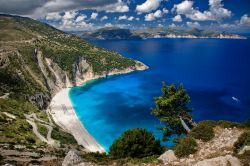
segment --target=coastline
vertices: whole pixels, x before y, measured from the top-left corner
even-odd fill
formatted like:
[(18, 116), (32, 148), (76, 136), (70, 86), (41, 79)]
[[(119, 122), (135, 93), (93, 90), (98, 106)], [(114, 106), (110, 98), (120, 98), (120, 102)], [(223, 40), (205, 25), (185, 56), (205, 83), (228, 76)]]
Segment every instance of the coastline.
[[(105, 150), (90, 134), (79, 119), (75, 111), (69, 95), (70, 87), (72, 87), (73, 86), (69, 84), (66, 88), (62, 89), (53, 97), (49, 106), (48, 112), (52, 117), (56, 124), (66, 131), (72, 134), (76, 140), (78, 144), (83, 146), (87, 151), (92, 152), (105, 152)], [(95, 75), (95, 77), (92, 73), (91, 76), (87, 77), (83, 80), (77, 83), (76, 82), (76, 86), (80, 86), (90, 81), (108, 76), (121, 74), (125, 74), (137, 71), (142, 71), (147, 69), (149, 68), (145, 65), (134, 68), (129, 68), (122, 70), (117, 70), (101, 75)]]

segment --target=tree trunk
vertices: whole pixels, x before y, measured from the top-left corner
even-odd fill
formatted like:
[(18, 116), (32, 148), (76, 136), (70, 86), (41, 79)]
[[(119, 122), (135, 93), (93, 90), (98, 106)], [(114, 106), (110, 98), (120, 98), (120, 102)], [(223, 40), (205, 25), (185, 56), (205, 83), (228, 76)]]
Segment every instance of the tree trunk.
[(180, 116), (180, 120), (183, 127), (187, 132), (188, 134), (190, 131), (190, 129), (182, 118)]

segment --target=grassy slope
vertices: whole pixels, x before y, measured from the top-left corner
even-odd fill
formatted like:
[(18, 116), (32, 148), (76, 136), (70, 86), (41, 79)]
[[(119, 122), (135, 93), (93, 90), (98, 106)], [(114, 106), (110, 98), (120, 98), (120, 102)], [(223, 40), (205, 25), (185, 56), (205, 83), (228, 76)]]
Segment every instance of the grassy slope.
[[(0, 97), (6, 93), (10, 93), (8, 99), (0, 99), (0, 143), (17, 143), (30, 145), (31, 144), (41, 144), (32, 132), (31, 127), (25, 120), (24, 114), (36, 113), (38, 116), (46, 117), (46, 115), (42, 113), (36, 105), (28, 101), (29, 97), (35, 94), (40, 93), (44, 95), (50, 96), (50, 92), (46, 86), (46, 82), (34, 56), (35, 47), (42, 51), (43, 56), (50, 58), (71, 76), (72, 65), (77, 58), (84, 57), (91, 66), (96, 74), (109, 70), (116, 69), (122, 69), (136, 65), (134, 60), (125, 58), (118, 54), (92, 45), (75, 36), (64, 33), (50, 26), (31, 19), (15, 16), (0, 15)], [(64, 143), (75, 143), (75, 140), (71, 136), (57, 128), (53, 131), (52, 136)], [(10, 119), (2, 112), (7, 112), (17, 116), (17, 119)]]

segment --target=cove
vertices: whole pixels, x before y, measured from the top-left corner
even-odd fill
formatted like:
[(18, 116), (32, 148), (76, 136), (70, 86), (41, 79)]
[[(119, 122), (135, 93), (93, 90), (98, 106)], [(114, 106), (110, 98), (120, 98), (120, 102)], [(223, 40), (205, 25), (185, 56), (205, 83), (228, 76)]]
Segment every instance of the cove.
[[(108, 41), (91, 41), (94, 45), (118, 52), (124, 56), (141, 61), (150, 67), (149, 70), (122, 75), (108, 77), (108, 78), (92, 81), (80, 87), (71, 88), (70, 97), (78, 117), (89, 132), (107, 151), (114, 140), (120, 136), (124, 131), (130, 128), (145, 128), (149, 131), (153, 132), (156, 138), (161, 138), (161, 132), (155, 128), (161, 124), (155, 117), (151, 115), (151, 110), (154, 106), (153, 97), (160, 95), (161, 82), (164, 81), (168, 84), (173, 83), (178, 84), (182, 82), (190, 95), (191, 99), (190, 107), (193, 108), (193, 116), (195, 121), (206, 120), (228, 120), (241, 122), (250, 117), (250, 90), (248, 85), (250, 84), (250, 58), (249, 53), (241, 51), (250, 49), (250, 40), (231, 40), (209, 39), (149, 39), (145, 40), (130, 40)], [(161, 142), (167, 146), (172, 146), (172, 142)]]

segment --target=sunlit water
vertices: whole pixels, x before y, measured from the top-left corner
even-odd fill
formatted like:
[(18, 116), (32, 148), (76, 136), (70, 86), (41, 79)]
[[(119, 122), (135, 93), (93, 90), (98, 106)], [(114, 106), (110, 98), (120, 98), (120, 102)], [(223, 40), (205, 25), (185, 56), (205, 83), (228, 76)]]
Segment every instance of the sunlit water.
[[(183, 83), (191, 97), (192, 101), (189, 106), (193, 109), (193, 116), (196, 121), (207, 119), (219, 120), (220, 119), (236, 121), (243, 121), (250, 116), (250, 56), (249, 52), (250, 44), (250, 40), (229, 40), (207, 39), (150, 39), (146, 40), (106, 41), (91, 41), (95, 44), (101, 47), (116, 51), (127, 57), (133, 58), (142, 61), (151, 68), (146, 71), (111, 77), (92, 82), (82, 87), (73, 88), (70, 93), (71, 99), (76, 110), (78, 116), (91, 135), (107, 150), (114, 140), (122, 134), (126, 129), (142, 127), (154, 133), (157, 138), (161, 138), (161, 133), (155, 128), (161, 124), (155, 117), (151, 115), (151, 108), (154, 107), (153, 97), (161, 94), (160, 90), (162, 81), (169, 83)], [(162, 143), (170, 147), (172, 142)]]

